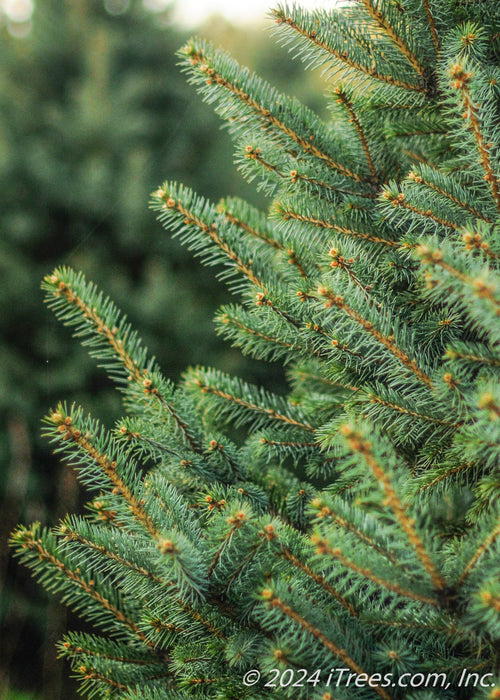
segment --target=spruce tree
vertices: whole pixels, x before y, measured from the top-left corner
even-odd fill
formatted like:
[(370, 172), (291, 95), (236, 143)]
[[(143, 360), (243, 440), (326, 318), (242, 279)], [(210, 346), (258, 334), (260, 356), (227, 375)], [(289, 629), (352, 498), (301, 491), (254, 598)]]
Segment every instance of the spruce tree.
[(148, 700), (200, 698), (420, 698), (497, 698), (500, 626), (500, 588), (498, 583), (500, 390), (498, 385), (500, 296), (498, 283), (500, 190), (499, 80), (500, 18), (496, 0), (359, 0), (337, 10), (308, 11), (283, 4), (272, 11), (278, 37), (310, 67), (322, 65), (331, 78), (329, 122), (323, 121), (296, 100), (282, 94), (204, 40), (193, 39), (178, 53), (190, 80), (220, 114), (234, 138), (239, 169), (272, 200), (267, 215), (235, 197), (215, 205), (185, 187), (167, 181), (152, 197), (162, 223), (209, 265), (217, 265), (239, 302), (222, 307), (215, 321), (220, 332), (246, 354), (286, 365), (291, 391), (286, 397), (214, 369), (189, 368), (178, 387), (167, 379), (116, 306), (81, 275), (67, 268), (56, 269), (43, 282), (49, 304), (97, 358), (122, 391), (128, 415), (112, 429), (99, 423), (78, 406), (61, 403), (46, 416), (46, 434), (92, 494), (86, 516), (70, 515), (50, 532), (35, 524), (17, 529), (12, 539), (21, 557), (44, 585), (96, 626), (96, 633), (69, 633), (59, 645), (89, 696)]

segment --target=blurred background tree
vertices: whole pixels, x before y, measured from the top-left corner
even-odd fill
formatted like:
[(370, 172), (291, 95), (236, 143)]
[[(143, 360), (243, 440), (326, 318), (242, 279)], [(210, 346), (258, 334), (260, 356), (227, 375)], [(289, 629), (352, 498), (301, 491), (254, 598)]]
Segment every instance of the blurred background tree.
[[(210, 108), (201, 102), (176, 67), (175, 52), (187, 37), (172, 25), (170, 10), (152, 13), (138, 0), (45, 0), (35, 3), (32, 17), (17, 23), (4, 20), (0, 28), (0, 446), (2, 520), (0, 528), (0, 698), (21, 698), (18, 689), (52, 700), (73, 698), (74, 691), (57, 660), (54, 645), (67, 625), (67, 611), (41, 593), (27, 577), (27, 572), (8, 559), (5, 541), (17, 522), (39, 520), (49, 525), (78, 502), (77, 486), (70, 471), (61, 468), (39, 436), (41, 418), (60, 399), (68, 396), (111, 425), (122, 410), (104, 376), (44, 307), (39, 282), (55, 265), (66, 264), (85, 272), (125, 311), (168, 375), (175, 379), (190, 364), (206, 364), (245, 376), (280, 385), (280, 369), (271, 377), (269, 367), (245, 360), (217, 337), (211, 320), (216, 309), (229, 293), (178, 244), (164, 236), (148, 207), (149, 195), (164, 179), (178, 180), (213, 199), (228, 195), (239, 195), (262, 207), (266, 202), (235, 173), (230, 142)], [(299, 63), (292, 74), (285, 54), (261, 31), (238, 30), (216, 17), (199, 32), (215, 40), (281, 88), (308, 101), (308, 95), (317, 95), (317, 76), (305, 78)]]

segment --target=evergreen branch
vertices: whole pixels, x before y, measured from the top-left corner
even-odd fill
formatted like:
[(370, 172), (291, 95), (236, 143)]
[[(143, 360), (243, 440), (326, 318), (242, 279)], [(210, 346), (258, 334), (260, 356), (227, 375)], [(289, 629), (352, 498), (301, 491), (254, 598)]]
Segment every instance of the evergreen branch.
[(207, 75), (207, 84), (216, 85), (225, 89), (250, 109), (264, 127), (268, 126), (273, 128), (293, 141), (305, 154), (313, 156), (340, 174), (361, 183), (364, 179), (344, 165), (338, 162), (319, 148), (313, 143), (314, 135), (307, 139), (298, 133), (288, 124), (283, 121), (268, 108), (264, 107), (258, 100), (234, 82), (224, 76), (215, 68), (211, 57), (200, 47), (198, 51), (195, 46), (187, 44), (182, 52), (189, 58), (191, 66), (197, 66), (201, 72)]
[(432, 37), (436, 52), (436, 55), (439, 59), (440, 53), (440, 44), (434, 18), (431, 12), (429, 0), (423, 0), (424, 7), (427, 17), (431, 31)]
[(163, 619), (153, 619), (148, 621), (156, 634), (159, 634), (161, 630), (165, 630), (169, 632), (173, 632), (183, 634), (187, 634), (190, 630), (178, 626), (173, 623), (168, 623)]
[(248, 234), (253, 237), (264, 242), (268, 245), (280, 251), (284, 251), (285, 247), (281, 242), (270, 236), (267, 232), (258, 229), (242, 219), (235, 214), (231, 205), (232, 199), (227, 202), (223, 201), (218, 207), (218, 209), (223, 215), (226, 221), (243, 230)]
[(483, 240), (482, 235), (478, 232), (473, 233), (469, 231), (465, 230), (462, 236), (462, 241), (464, 242), (466, 251), (476, 251), (482, 253), (492, 260), (496, 261), (500, 260), (500, 255), (491, 250), (488, 242)]
[(244, 262), (225, 240), (220, 237), (218, 232), (216, 223), (208, 224), (202, 218), (198, 216), (192, 211), (185, 207), (182, 201), (173, 198), (167, 188), (167, 184), (156, 192), (156, 198), (163, 203), (163, 206), (166, 211), (177, 212), (185, 225), (193, 226), (209, 237), (212, 241), (229, 259), (235, 266), (252, 284), (265, 291), (266, 289), (263, 283), (254, 273), (250, 265)]
[(364, 285), (352, 270), (352, 266), (356, 259), (352, 258), (347, 259), (339, 253), (339, 251), (335, 248), (331, 248), (328, 254), (333, 259), (330, 263), (330, 268), (337, 268), (345, 272), (355, 286), (362, 290), (370, 305), (373, 306), (374, 302), (369, 293), (373, 290), (373, 285)]
[(334, 93), (338, 95), (337, 102), (345, 107), (349, 115), (349, 120), (354, 126), (358, 134), (363, 150), (365, 154), (368, 166), (375, 184), (379, 183), (379, 179), (374, 165), (373, 160), (365, 133), (361, 125), (359, 118), (354, 109), (354, 105), (343, 88), (338, 87), (334, 89)]
[(487, 357), (469, 353), (461, 352), (453, 348), (446, 349), (445, 357), (452, 360), (459, 359), (475, 363), (479, 363), (489, 365), (496, 367), (500, 367), (500, 359), (497, 357)]
[[(117, 360), (123, 369), (127, 381), (135, 384), (143, 394), (156, 400), (170, 415), (193, 451), (199, 452), (199, 447), (187, 424), (183, 421), (169, 401), (155, 384), (162, 383), (155, 376), (154, 360), (146, 363), (146, 352), (140, 345), (135, 335), (125, 323), (112, 303), (108, 300), (103, 301), (101, 296), (95, 299), (96, 305), (86, 302), (85, 298), (93, 300), (95, 296), (93, 285), (87, 285), (82, 274), (77, 276), (71, 270), (61, 268), (55, 270), (51, 275), (46, 277), (44, 287), (50, 293), (49, 302), (68, 325), (79, 325), (78, 335), (86, 336), (92, 333), (92, 345), (100, 344), (103, 348), (102, 352), (92, 351), (98, 357), (107, 358), (110, 350), (113, 358)], [(113, 323), (106, 322), (107, 316)], [(102, 315), (98, 310), (102, 305)]]
[[(129, 648), (119, 648), (117, 644), (112, 644), (108, 639), (102, 640), (104, 644), (99, 645), (99, 648), (92, 648), (93, 643), (95, 645), (95, 638), (85, 634), (81, 634), (73, 635), (65, 638), (65, 642), (60, 642), (59, 645), (64, 656), (75, 657), (80, 656), (102, 658), (112, 662), (117, 662), (123, 664), (130, 664), (134, 666), (145, 666), (160, 665), (158, 657), (151, 655), (147, 657), (140, 658), (138, 650), (134, 650), (137, 656), (132, 656)], [(113, 651), (105, 651), (105, 648), (111, 648)], [(160, 660), (169, 661), (165, 657)]]
[[(330, 341), (330, 345), (337, 351), (342, 354), (345, 353), (350, 357), (363, 358), (364, 356), (362, 352), (358, 352), (349, 347), (346, 343), (342, 343), (337, 339), (335, 338)], [(322, 336), (330, 339), (331, 335), (323, 330), (318, 324), (307, 323), (305, 328), (312, 330)], [(297, 294), (298, 298), (303, 302), (308, 301), (316, 301), (317, 297), (306, 293), (302, 291), (298, 291)], [(337, 383), (337, 386), (343, 386), (344, 388), (348, 388), (355, 391), (359, 390), (355, 387), (351, 386), (345, 386)], [(374, 358), (374, 363), (380, 365), (383, 361), (378, 358)], [(321, 290), (327, 289), (323, 287), (318, 288)], [(330, 308), (330, 304), (327, 307), (325, 303), (325, 308)], [(317, 293), (321, 295), (319, 291)]]
[(351, 533), (362, 542), (380, 554), (394, 565), (401, 566), (401, 565), (393, 554), (384, 547), (383, 547), (371, 537), (333, 510), (332, 508), (325, 504), (321, 498), (316, 498), (311, 502), (311, 506), (318, 511), (317, 517), (319, 522), (323, 522), (327, 519), (331, 519), (332, 522), (338, 525), (343, 529)]
[[(315, 357), (319, 360), (328, 360), (331, 348), (324, 343), (329, 343), (329, 336), (318, 324), (302, 323), (277, 307), (260, 292), (256, 296), (256, 305), (260, 308), (267, 310), (276, 315), (279, 321), (284, 320), (286, 325), (279, 323), (275, 328), (267, 330), (268, 326), (266, 314), (257, 315), (251, 314), (239, 307), (222, 306), (215, 318), (220, 332), (228, 338), (233, 339), (245, 354), (249, 354), (258, 359), (266, 358), (273, 361), (283, 356), (288, 361), (290, 349), (310, 357)], [(309, 337), (311, 333), (318, 336), (323, 342), (323, 347), (319, 347), (313, 338)], [(348, 351), (347, 345), (342, 350)]]
[(465, 567), (457, 582), (457, 588), (461, 587), (478, 564), (482, 556), (493, 546), (500, 536), (500, 519), (498, 519), (494, 528), (477, 549)]
[[(45, 278), (45, 287), (56, 300), (64, 299), (70, 308), (72, 307), (78, 310), (83, 318), (88, 321), (98, 334), (104, 337), (115, 355), (123, 365), (127, 373), (138, 383), (143, 383), (145, 370), (141, 370), (137, 361), (133, 359), (122, 339), (118, 337), (118, 328), (116, 324), (111, 329), (99, 314), (96, 307), (92, 307), (82, 299), (80, 294), (74, 290), (70, 282), (63, 279), (72, 275), (65, 267), (54, 271), (52, 275)], [(78, 276), (75, 280), (84, 286), (83, 277)], [(90, 286), (89, 291), (93, 291)]]
[(301, 448), (320, 448), (319, 444), (316, 442), (308, 442), (286, 441), (280, 441), (272, 440), (262, 437), (260, 440), (262, 444), (267, 444), (267, 445), (284, 447)]
[(316, 572), (309, 566), (302, 561), (285, 546), (281, 547), (281, 556), (286, 560), (293, 564), (294, 567), (302, 571), (310, 578), (319, 585), (340, 604), (354, 617), (359, 617), (359, 613), (356, 609), (353, 604), (348, 601), (335, 589), (328, 582), (323, 575)]
[[(115, 432), (118, 438), (124, 440), (125, 443), (133, 442), (138, 449), (139, 454), (145, 453), (147, 457), (156, 461), (164, 459), (165, 455), (174, 456), (181, 466), (185, 468), (187, 473), (195, 474), (197, 478), (231, 482), (234, 478), (239, 479), (243, 473), (240, 465), (217, 440), (211, 439), (207, 450), (203, 449), (203, 454), (200, 454), (198, 459), (189, 459), (190, 454), (185, 455), (185, 450), (170, 449), (163, 441), (165, 437), (158, 430), (157, 426), (150, 426), (139, 425), (141, 432), (136, 429), (138, 423), (133, 419), (126, 419)], [(220, 463), (216, 466), (211, 463), (210, 454), (215, 452), (219, 453), (229, 468), (229, 472), (222, 474), (219, 469)], [(148, 429), (152, 431), (152, 435), (147, 434)]]
[(229, 577), (226, 581), (221, 595), (225, 595), (236, 579), (243, 573), (244, 573), (250, 562), (255, 559), (255, 558), (262, 547), (263, 543), (262, 541), (257, 541), (252, 547), (249, 552), (245, 556), (241, 558), (237, 567)]
[(491, 223), (491, 219), (477, 209), (469, 202), (452, 194), (452, 193), (439, 186), (435, 183), (426, 178), (420, 173), (411, 170), (407, 177), (418, 184), (421, 184), (448, 199), (456, 205), (472, 214), (476, 217), (485, 221)]
[(277, 307), (270, 299), (266, 297), (264, 293), (260, 292), (256, 294), (256, 305), (260, 307), (266, 307), (270, 309), (295, 329), (300, 329), (300, 322), (291, 317), (288, 313)]
[[(182, 601), (183, 605), (180, 606), (195, 620), (199, 622), (214, 636), (221, 639), (226, 639), (226, 635), (222, 631), (206, 618), (198, 611), (192, 607), (190, 603), (186, 601)], [(214, 601), (213, 599), (209, 598), (208, 602), (215, 606), (215, 607), (222, 608), (220, 601)], [(222, 611), (223, 615), (226, 611), (225, 607)]]
[[(459, 223), (436, 213), (431, 208), (423, 209), (407, 200), (407, 193), (398, 191), (393, 187), (384, 190), (381, 194), (381, 200), (391, 203), (393, 208), (413, 213), (427, 221), (431, 221), (443, 227), (451, 229), (460, 235), (466, 252), (475, 251), (495, 261), (500, 260), (500, 255), (492, 250), (488, 241), (484, 239), (484, 235), (476, 229), (470, 230), (466, 222)], [(445, 197), (451, 202), (470, 211), (470, 207), (465, 206), (465, 203), (458, 199), (455, 195), (440, 188), (435, 183), (425, 182), (426, 186)], [(414, 172), (410, 172), (407, 179), (418, 184), (424, 182), (422, 177)], [(399, 224), (407, 221), (412, 229), (416, 224), (413, 216), (403, 216)], [(394, 218), (390, 207), (385, 209), (389, 218)], [(477, 223), (480, 228), (482, 221), (490, 223), (484, 216), (480, 215), (481, 221)], [(415, 194), (418, 198), (422, 193), (417, 190)], [(414, 248), (414, 244), (407, 244), (408, 248)], [(479, 213), (474, 209), (472, 213)]]
[[(243, 509), (239, 509), (234, 515), (230, 515), (227, 519), (227, 523), (231, 526), (226, 531), (214, 555), (211, 563), (208, 569), (208, 578), (211, 578), (226, 548), (233, 538), (250, 518), (249, 514)], [(261, 543), (260, 541), (257, 547), (251, 550), (251, 559), (255, 555), (260, 547)]]
[[(245, 234), (245, 238), (249, 236), (256, 241), (261, 241), (271, 248), (278, 251), (287, 257), (289, 263), (294, 265), (302, 277), (307, 277), (306, 267), (311, 264), (315, 266), (309, 251), (301, 251), (299, 256), (291, 243), (283, 241), (277, 228), (266, 214), (261, 212), (250, 205), (236, 198), (230, 198), (221, 201), (216, 209), (222, 217), (223, 221)], [(309, 257), (307, 261), (303, 258)]]
[(435, 588), (442, 591), (447, 585), (441, 575), (437, 570), (420, 538), (415, 529), (414, 522), (407, 514), (406, 510), (397, 495), (388, 476), (373, 454), (371, 444), (367, 441), (348, 424), (344, 424), (338, 430), (344, 437), (351, 450), (361, 454), (377, 480), (381, 485), (386, 495), (386, 503), (390, 506), (424, 568), (429, 575)]
[(359, 197), (372, 200), (378, 198), (375, 193), (348, 190), (343, 186), (331, 184), (300, 172), (295, 167), (287, 173), (277, 165), (272, 163), (262, 155), (262, 149), (258, 147), (247, 146), (245, 150), (245, 158), (252, 160), (260, 164), (265, 170), (274, 172), (279, 177), (281, 181), (289, 182), (293, 184), (297, 182), (302, 182), (315, 187), (322, 191), (330, 192), (334, 195), (341, 194)]
[(290, 220), (300, 221), (314, 226), (320, 228), (334, 231), (343, 234), (368, 241), (373, 243), (385, 245), (390, 247), (399, 248), (403, 246), (397, 241), (389, 240), (375, 235), (335, 224), (330, 221), (297, 212), (278, 203), (276, 206), (276, 212), (285, 220)]
[[(79, 569), (74, 570), (44, 544), (44, 538), (39, 536), (31, 529), (20, 528), (12, 535), (12, 542), (23, 550), (27, 550), (36, 555), (38, 561), (45, 562), (55, 569), (63, 578), (67, 582), (81, 591), (111, 615), (119, 624), (123, 625), (150, 648), (154, 648), (154, 644), (150, 642), (133, 620), (129, 617), (98, 590), (94, 580), (87, 580), (80, 574)], [(56, 578), (51, 585), (56, 586)]]
[(370, 402), (379, 404), (392, 409), (402, 414), (409, 415), (424, 421), (448, 427), (458, 428), (462, 426), (464, 422), (458, 422), (454, 423), (446, 420), (437, 418), (434, 416), (428, 415), (415, 411), (409, 409), (395, 403), (389, 401), (369, 392), (368, 394)]
[(404, 209), (412, 212), (426, 219), (433, 221), (441, 226), (446, 227), (459, 232), (463, 230), (461, 226), (443, 218), (434, 213), (431, 209), (424, 210), (408, 202), (403, 191), (396, 194), (389, 189), (382, 190), (381, 198), (391, 203), (394, 207)]
[[(418, 127), (409, 127), (408, 130), (402, 130), (398, 129), (396, 133), (391, 134), (391, 136), (400, 138), (407, 137), (417, 137), (437, 135), (444, 135), (447, 133), (446, 130), (437, 128), (426, 128), (416, 126)], [(423, 162), (427, 162), (424, 159)]]
[(453, 88), (459, 91), (461, 96), (464, 110), (462, 117), (469, 122), (468, 123), (471, 130), (479, 153), (480, 161), (485, 172), (484, 180), (489, 184), (497, 209), (500, 213), (500, 196), (499, 181), (495, 173), (492, 165), (490, 152), (493, 144), (487, 143), (483, 135), (480, 120), (478, 114), (479, 106), (474, 103), (469, 87), (473, 72), (467, 72), (461, 63), (457, 63), (450, 66), (449, 73), (452, 80), (451, 84)]
[(493, 308), (495, 315), (500, 316), (500, 301), (494, 296), (495, 288), (494, 284), (487, 284), (481, 277), (473, 278), (457, 269), (450, 263), (444, 260), (442, 251), (438, 249), (433, 250), (427, 245), (422, 244), (417, 246), (415, 249), (416, 254), (421, 258), (423, 265), (434, 265), (441, 268), (468, 287), (478, 298), (485, 299), (490, 303)]
[[(222, 400), (221, 413), (226, 414), (234, 409), (242, 408), (251, 415), (256, 415), (258, 422), (260, 417), (269, 418), (274, 422), (283, 423), (291, 427), (295, 427), (308, 432), (316, 432), (316, 428), (293, 414), (297, 412), (292, 405), (281, 397), (274, 395), (270, 396), (261, 390), (257, 390), (249, 384), (245, 384), (236, 379), (232, 379), (221, 373), (207, 372), (199, 368), (188, 372), (186, 380), (186, 388), (194, 388), (204, 396), (213, 396)], [(211, 412), (215, 411), (214, 406), (211, 402)], [(227, 385), (227, 390), (219, 387)], [(244, 421), (243, 414), (239, 419)], [(272, 406), (279, 406), (278, 410)]]
[[(270, 300), (265, 298), (260, 292), (257, 296), (257, 306), (267, 306), (296, 330), (299, 331), (308, 331), (318, 335), (322, 340), (326, 339), (338, 351), (347, 353), (351, 356), (362, 357), (361, 353), (356, 352), (349, 348), (347, 344), (340, 345), (337, 339), (330, 340), (330, 335), (319, 324), (310, 322), (303, 323), (293, 318), (288, 314), (275, 306)], [(318, 349), (313, 345), (306, 349), (308, 357), (314, 356), (321, 360), (331, 357), (325, 350)], [(308, 297), (298, 290), (297, 295), (302, 302)], [(367, 288), (362, 288), (365, 293)], [(301, 346), (294, 346), (297, 347), (302, 350)]]
[(493, 625), (491, 625), (490, 620), (487, 620), (486, 625), (491, 628), (492, 626), (495, 631), (497, 629), (498, 621), (498, 615), (500, 611), (500, 595), (498, 591), (498, 584), (496, 580), (493, 582), (486, 582), (474, 596), (475, 600), (476, 606), (481, 605), (481, 607), (489, 609), (492, 611), (495, 621)]
[[(255, 238), (264, 242), (274, 248), (287, 254), (289, 263), (294, 265), (302, 278), (307, 278), (307, 274), (293, 249), (285, 247), (282, 243), (251, 226), (247, 223), (236, 217), (233, 213), (223, 209), (223, 213), (225, 220), (236, 226)], [(274, 170), (280, 177), (284, 178), (285, 176), (278, 168), (277, 166), (273, 166), (265, 161), (260, 155), (261, 149), (257, 148), (254, 149), (250, 146), (246, 146), (246, 157), (257, 161), (262, 164), (265, 168)]]
[(354, 605), (347, 600), (335, 589), (331, 586), (323, 575), (316, 572), (296, 555), (292, 551), (282, 540), (275, 528), (272, 524), (268, 524), (263, 529), (264, 533), (268, 540), (274, 541), (277, 546), (276, 553), (290, 563), (296, 568), (300, 570), (321, 587), (338, 602), (354, 617), (359, 617), (359, 614)]
[(325, 287), (320, 286), (317, 291), (319, 296), (327, 299), (324, 305), (328, 308), (334, 306), (340, 309), (344, 312), (387, 349), (394, 357), (406, 367), (422, 382), (432, 390), (433, 384), (429, 376), (418, 366), (416, 362), (407, 355), (396, 345), (392, 336), (388, 337), (375, 328), (372, 323), (368, 321), (358, 312), (347, 304), (342, 295), (336, 295), (330, 290)]
[[(198, 567), (197, 555), (193, 550), (189, 537), (185, 537), (176, 530), (171, 537), (166, 537), (155, 525), (147, 511), (145, 499), (138, 499), (123, 477), (124, 469), (119, 460), (120, 454), (113, 460), (90, 440), (90, 431), (78, 428), (78, 421), (69, 416), (61, 408), (51, 414), (49, 421), (57, 427), (58, 438), (66, 445), (71, 442), (83, 453), (82, 461), (90, 460), (107, 478), (113, 488), (113, 493), (122, 497), (133, 516), (152, 537), (159, 552), (174, 561), (174, 579), (172, 583), (180, 596), (178, 600), (180, 607), (195, 612), (189, 602), (184, 600), (186, 596), (182, 591), (203, 598), (205, 580)], [(110, 443), (108, 446), (111, 452), (114, 446)], [(196, 617), (202, 620), (201, 616), (196, 613)], [(171, 585), (170, 581), (165, 584)]]
[(81, 665), (76, 669), (84, 682), (89, 681), (98, 681), (106, 684), (110, 688), (122, 691), (128, 691), (129, 686), (114, 680), (105, 675), (104, 674), (91, 669), (84, 665)]
[(456, 474), (464, 472), (474, 467), (474, 465), (468, 462), (454, 467), (447, 468), (438, 475), (429, 481), (425, 481), (422, 485), (418, 487), (418, 491), (424, 491), (449, 478)]
[(372, 618), (369, 621), (373, 623), (379, 624), (385, 627), (419, 630), (430, 630), (448, 633), (448, 632), (457, 633), (457, 629), (450, 630), (446, 627), (437, 627), (431, 624), (420, 623), (416, 623), (392, 620), (383, 620)]
[(311, 42), (317, 48), (329, 54), (339, 61), (351, 68), (371, 78), (388, 84), (397, 87), (414, 92), (423, 93), (424, 89), (421, 86), (405, 82), (389, 74), (383, 74), (377, 71), (375, 67), (369, 67), (356, 60), (345, 51), (341, 51), (318, 37), (315, 30), (308, 31), (302, 27), (290, 17), (286, 15), (284, 9), (278, 8), (270, 13), (275, 17), (275, 21), (279, 24), (285, 24), (301, 36)]
[(74, 418), (70, 415), (66, 415), (61, 405), (58, 410), (51, 413), (48, 419), (56, 428), (61, 441), (70, 441), (80, 449), (88, 459), (97, 466), (128, 505), (133, 515), (151, 535), (155, 539), (159, 538), (160, 534), (150, 517), (144, 509), (140, 501), (117, 471), (118, 462), (110, 459), (107, 454), (102, 454), (90, 439), (86, 432), (74, 425)]
[[(212, 635), (218, 638), (225, 639), (224, 633), (216, 627), (187, 601), (179, 597), (176, 582), (157, 576), (143, 567), (139, 567), (132, 562), (126, 560), (105, 548), (94, 543), (75, 532), (68, 532), (72, 541), (78, 541), (82, 544), (115, 561), (123, 566), (125, 566), (154, 582), (167, 588), (176, 588), (175, 603), (195, 621), (199, 623)], [(161, 627), (175, 633), (183, 634), (192, 632), (173, 623), (166, 623), (163, 619)], [(67, 530), (61, 530), (62, 533), (69, 531), (69, 527)]]
[(353, 561), (346, 557), (338, 546), (333, 548), (327, 544), (327, 541), (316, 535), (311, 537), (311, 541), (315, 546), (318, 555), (328, 554), (364, 579), (368, 579), (387, 590), (400, 596), (434, 606), (439, 606), (439, 600), (423, 596), (415, 592), (404, 588), (398, 584), (384, 579), (373, 572), (367, 567), (360, 566)]
[(188, 685), (198, 686), (207, 685), (227, 680), (225, 677), (215, 677), (211, 678), (201, 677), (192, 678), (186, 679), (183, 681)]
[(296, 169), (290, 171), (291, 182), (301, 181), (317, 187), (321, 190), (331, 191), (333, 193), (337, 193), (359, 197), (372, 200), (377, 198), (377, 194), (373, 193), (360, 191), (358, 192), (351, 191), (339, 186), (328, 184), (323, 180), (319, 180), (303, 173), (299, 173)]
[(368, 14), (377, 24), (380, 28), (392, 41), (398, 48), (408, 61), (419, 76), (423, 78), (425, 73), (425, 69), (420, 63), (414, 54), (400, 36), (396, 32), (390, 22), (386, 20), (383, 14), (377, 7), (373, 0), (358, 0), (363, 6)]
[(232, 455), (231, 444), (229, 447), (214, 439), (211, 439), (207, 450), (212, 453), (217, 452), (228, 466), (232, 475), (233, 475), (238, 479), (242, 479), (245, 472), (241, 465), (234, 457), (234, 451)]
[(117, 515), (117, 511), (115, 509), (111, 509), (107, 508), (105, 504), (100, 499), (96, 499), (88, 503), (87, 506), (91, 512), (96, 514), (99, 516), (99, 520), (105, 523), (112, 524), (118, 528), (122, 529), (126, 529), (125, 524), (121, 522), (116, 519)]
[[(430, 632), (442, 634), (449, 638), (453, 639), (455, 644), (457, 638), (460, 638), (465, 647), (473, 650), (473, 654), (476, 658), (481, 655), (483, 640), (479, 638), (474, 638), (467, 629), (460, 628), (453, 618), (444, 619), (440, 616), (437, 620), (427, 623), (402, 620), (366, 618), (366, 622), (396, 629)], [(468, 670), (473, 668), (478, 669), (484, 665), (488, 665), (489, 661), (483, 661), (472, 666), (467, 665)]]
[(420, 163), (424, 165), (428, 165), (430, 167), (434, 167), (428, 160), (428, 159), (417, 153), (413, 151), (408, 150), (407, 148), (403, 148), (402, 151), (410, 160)]
[(270, 163), (261, 155), (262, 151), (260, 147), (253, 147), (250, 145), (245, 146), (245, 158), (256, 161), (261, 165), (267, 170), (272, 171), (281, 179), (285, 179), (286, 175), (280, 170), (278, 166)]
[(270, 408), (264, 408), (258, 404), (253, 403), (235, 395), (223, 391), (214, 386), (203, 384), (199, 381), (198, 385), (203, 393), (218, 396), (224, 400), (258, 413), (263, 413), (274, 420), (281, 421), (287, 424), (308, 431), (313, 432), (317, 431), (314, 427), (306, 423), (303, 423)]
[(249, 206), (235, 199), (228, 199), (221, 202), (218, 206), (218, 210), (222, 215), (225, 221), (255, 239), (263, 242), (272, 248), (286, 255), (290, 264), (294, 264), (302, 278), (306, 278), (307, 274), (302, 263), (296, 253), (292, 248), (285, 246), (283, 242), (278, 240), (272, 235), (275, 231), (270, 226), (267, 217)]
[(344, 649), (339, 648), (336, 644), (326, 637), (324, 633), (313, 625), (279, 597), (275, 595), (275, 592), (270, 588), (264, 588), (261, 592), (261, 597), (268, 607), (280, 610), (287, 617), (295, 622), (305, 631), (316, 639), (331, 653), (338, 658), (357, 674), (367, 676), (371, 688), (385, 700), (391, 700), (390, 697), (383, 688), (374, 683), (370, 683), (371, 678), (348, 654)]
[(177, 457), (180, 457), (180, 453), (167, 447), (160, 442), (140, 433), (136, 430), (132, 431), (123, 423), (119, 428), (117, 432), (118, 437), (123, 438), (128, 442), (133, 440), (143, 445), (147, 445), (155, 450)]
[(268, 335), (244, 323), (239, 319), (232, 315), (230, 316), (226, 311), (220, 318), (220, 322), (226, 326), (230, 326), (244, 332), (246, 334), (253, 336), (273, 345), (278, 345), (286, 349), (294, 348), (301, 351), (301, 347), (294, 344), (295, 343), (287, 342), (277, 336)]
[(102, 544), (95, 542), (79, 533), (66, 522), (60, 524), (56, 534), (60, 534), (65, 541), (77, 542), (85, 547), (90, 549), (125, 568), (163, 586), (170, 587), (175, 584), (171, 581), (167, 581), (156, 575), (144, 567), (137, 564), (129, 559), (126, 559), (116, 552), (114, 552)]
[[(145, 388), (144, 393), (148, 393), (157, 398), (163, 407), (165, 407), (169, 415), (173, 418), (178, 429), (179, 429), (192, 451), (199, 454), (201, 449), (196, 439), (192, 433), (187, 423), (184, 421), (171, 403), (165, 400), (158, 388), (154, 386), (152, 381), (146, 379), (144, 383)], [(151, 381), (151, 386), (148, 382)]]
[(493, 394), (488, 391), (481, 394), (479, 398), (478, 405), (480, 409), (488, 409), (490, 413), (490, 419), (497, 420), (500, 416), (500, 405), (497, 403)]
[[(331, 344), (335, 349), (341, 353), (346, 353), (349, 357), (364, 358), (363, 353), (353, 350), (345, 343), (341, 344), (337, 339), (332, 339)], [(374, 358), (374, 363), (379, 365), (383, 362), (378, 358)]]
[(359, 387), (351, 385), (346, 385), (340, 382), (330, 380), (323, 376), (293, 367), (293, 376), (299, 378), (303, 382), (311, 379), (319, 382), (327, 386), (327, 387), (347, 389), (353, 392), (359, 391)]

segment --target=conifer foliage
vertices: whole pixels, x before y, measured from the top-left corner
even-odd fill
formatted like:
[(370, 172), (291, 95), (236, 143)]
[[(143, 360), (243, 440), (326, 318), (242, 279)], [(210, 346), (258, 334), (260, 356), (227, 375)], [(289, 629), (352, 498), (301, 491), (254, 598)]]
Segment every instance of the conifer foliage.
[(127, 415), (113, 430), (98, 424), (79, 407), (60, 404), (46, 418), (46, 434), (92, 494), (85, 517), (70, 515), (51, 532), (36, 525), (20, 527), (12, 537), (18, 553), (43, 584), (96, 626), (96, 634), (69, 633), (59, 645), (90, 697), (117, 697), (138, 700), (204, 698), (411, 698), (499, 698), (500, 598), (498, 571), (500, 540), (500, 442), (498, 227), (500, 212), (500, 15), (496, 0), (355, 0), (338, 9), (313, 11), (280, 4), (272, 13), (278, 38), (309, 67), (322, 66), (330, 77), (328, 122), (275, 89), (205, 41), (193, 39), (178, 54), (190, 80), (222, 117), (234, 139), (239, 169), (270, 196), (267, 215), (234, 198), (215, 205), (179, 184), (167, 182), (152, 197), (161, 221), (207, 264), (218, 266), (238, 300), (218, 312), (217, 329), (246, 354), (286, 365), (291, 392), (285, 397), (214, 369), (190, 368), (179, 387), (166, 380), (124, 317), (102, 293), (71, 269), (57, 269), (43, 282), (49, 304), (100, 361), (123, 393)]

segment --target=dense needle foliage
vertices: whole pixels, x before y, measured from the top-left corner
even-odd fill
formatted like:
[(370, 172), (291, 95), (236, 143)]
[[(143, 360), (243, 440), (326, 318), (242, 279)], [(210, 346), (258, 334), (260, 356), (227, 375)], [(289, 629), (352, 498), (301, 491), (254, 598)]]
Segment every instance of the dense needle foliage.
[(498, 583), (500, 391), (498, 381), (500, 327), (499, 262), (500, 169), (499, 86), (500, 18), (496, 0), (357, 0), (338, 10), (310, 12), (283, 4), (273, 11), (278, 37), (310, 67), (322, 65), (331, 77), (331, 119), (326, 123), (297, 101), (282, 94), (205, 41), (193, 39), (178, 53), (190, 80), (229, 125), (240, 170), (272, 199), (267, 215), (235, 197), (215, 205), (181, 185), (166, 182), (152, 197), (162, 223), (209, 265), (217, 265), (239, 302), (222, 308), (215, 319), (220, 332), (249, 355), (286, 365), (291, 392), (285, 397), (216, 370), (199, 367), (187, 371), (179, 387), (168, 381), (113, 303), (75, 271), (57, 268), (44, 282), (49, 305), (101, 362), (123, 393), (128, 416), (110, 430), (76, 407), (60, 403), (46, 418), (46, 434), (93, 495), (86, 516), (69, 516), (52, 532), (21, 526), (12, 537), (19, 553), (45, 586), (97, 626), (97, 635), (69, 633), (59, 645), (90, 696), (143, 699), (228, 698), (496, 698), (500, 628), (500, 587)]

